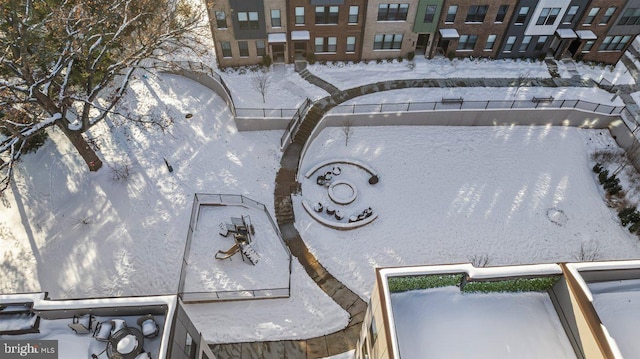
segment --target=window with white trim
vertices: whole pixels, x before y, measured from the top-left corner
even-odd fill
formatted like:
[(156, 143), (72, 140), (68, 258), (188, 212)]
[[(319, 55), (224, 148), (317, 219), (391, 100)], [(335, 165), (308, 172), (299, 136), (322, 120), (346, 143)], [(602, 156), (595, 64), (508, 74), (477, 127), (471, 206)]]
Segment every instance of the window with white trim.
[(346, 38), (346, 53), (355, 53), (356, 37), (354, 36), (350, 36)]
[(585, 53), (590, 52), (590, 51), (594, 45), (595, 44), (595, 40), (587, 40), (583, 46), (581, 50), (581, 52)]
[(532, 37), (533, 36), (524, 36), (519, 48), (519, 52), (525, 52), (527, 49), (531, 41)]
[(567, 11), (563, 17), (562, 22), (562, 23), (569, 24), (567, 23), (572, 23), (575, 18), (579, 8), (579, 6), (571, 6)]
[(498, 10), (495, 21), (497, 23), (502, 23), (504, 20), (506, 16), (507, 10), (508, 12), (509, 5), (501, 5)]
[(486, 15), (488, 9), (488, 5), (473, 5), (471, 6), (470, 6), (466, 17), (465, 22), (479, 23), (483, 22)]
[(271, 12), (271, 26), (274, 27), (281, 27), (281, 14), (279, 9), (272, 9)]
[(259, 29), (259, 19), (258, 12), (238, 12), (237, 14), (239, 26), (239, 30), (254, 30)]
[(424, 23), (432, 23), (434, 19), (435, 14), (437, 7), (436, 5), (427, 5), (425, 12), (425, 14), (423, 20)]
[(239, 53), (240, 57), (248, 57), (249, 55), (248, 42), (246, 41), (238, 41), (238, 43)]
[(349, 12), (348, 23), (351, 24), (356, 24), (358, 23), (359, 11), (359, 6), (350, 6), (349, 8)]
[(485, 44), (484, 49), (486, 51), (493, 50), (493, 48), (495, 44), (497, 36), (498, 35), (492, 34), (490, 35), (488, 35), (487, 40)]
[(447, 14), (445, 19), (445, 23), (452, 23), (456, 20), (455, 19), (457, 12), (458, 6), (456, 5), (452, 5), (448, 7)]
[(458, 42), (457, 50), (473, 50), (477, 41), (477, 35), (460, 35)]
[(215, 12), (216, 22), (216, 27), (219, 29), (227, 29), (228, 27), (226, 20), (226, 15), (224, 11), (217, 11)]
[(324, 24), (334, 24), (332, 25), (338, 24), (338, 18), (339, 6), (315, 6), (315, 25)]
[(374, 37), (374, 50), (399, 50), (401, 47), (403, 38), (403, 34), (376, 34)]
[(627, 35), (618, 35), (616, 36), (606, 36), (599, 48), (598, 51), (620, 51), (624, 48), (631, 38), (631, 36)]
[(304, 25), (305, 23), (305, 8), (303, 7), (295, 7), (295, 25)]
[(607, 25), (610, 20), (612, 16), (615, 12), (617, 8), (615, 7), (608, 7), (598, 24), (601, 25)]
[(223, 57), (232, 57), (232, 53), (231, 46), (230, 42), (228, 42), (224, 41), (226, 42), (221, 42), (221, 46), (222, 52)]
[(407, 17), (408, 10), (409, 4), (379, 4), (378, 8), (378, 12), (377, 21), (406, 21)]
[(593, 7), (585, 18), (583, 22), (583, 25), (591, 25), (594, 19), (597, 15), (600, 9), (599, 7)]
[(513, 46), (516, 40), (516, 36), (509, 36), (505, 44), (504, 52), (510, 52), (513, 48)]
[(516, 18), (515, 23), (516, 25), (520, 25), (524, 24), (525, 21), (529, 11), (529, 7), (521, 7)]
[(256, 43), (256, 52), (257, 56), (264, 56), (266, 55), (266, 51), (265, 42), (264, 40), (257, 40)]
[(536, 22), (536, 25), (553, 25), (557, 18), (560, 12), (561, 8), (543, 8)]
[(315, 37), (315, 53), (335, 53), (337, 48), (337, 37)]
[(536, 52), (542, 51), (542, 50), (544, 47), (548, 38), (548, 36), (539, 36), (535, 45), (534, 50)]
[(618, 25), (639, 25), (640, 23), (640, 8), (628, 8), (623, 14), (620, 19)]

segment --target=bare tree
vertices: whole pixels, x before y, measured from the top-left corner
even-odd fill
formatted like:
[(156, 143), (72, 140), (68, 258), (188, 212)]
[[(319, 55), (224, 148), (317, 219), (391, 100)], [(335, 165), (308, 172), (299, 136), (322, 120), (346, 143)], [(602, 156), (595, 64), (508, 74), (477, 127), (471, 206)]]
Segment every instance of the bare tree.
[(53, 124), (62, 130), (92, 171), (96, 171), (102, 167), (101, 159), (81, 134), (110, 114), (115, 113), (114, 107), (124, 94), (135, 70), (144, 66), (152, 66), (186, 44), (192, 45), (194, 39), (188, 39), (190, 32), (198, 26), (199, 16), (186, 0), (3, 0), (0, 17), (0, 116), (0, 191), (7, 189), (11, 176), (11, 168), (23, 152), (25, 141)]
[(261, 70), (254, 74), (252, 82), (252, 86), (255, 90), (261, 94), (264, 103), (266, 103), (266, 94), (271, 84), (271, 75), (265, 70)]
[(350, 118), (346, 118), (343, 123), (343, 125), (342, 130), (345, 136), (345, 146), (348, 146), (348, 143), (349, 139), (353, 132), (353, 120)]
[(525, 85), (525, 81), (529, 78), (530, 74), (530, 71), (526, 71), (528, 72), (520, 72), (517, 81), (517, 85), (516, 90), (514, 94), (514, 98), (518, 93), (521, 87)]

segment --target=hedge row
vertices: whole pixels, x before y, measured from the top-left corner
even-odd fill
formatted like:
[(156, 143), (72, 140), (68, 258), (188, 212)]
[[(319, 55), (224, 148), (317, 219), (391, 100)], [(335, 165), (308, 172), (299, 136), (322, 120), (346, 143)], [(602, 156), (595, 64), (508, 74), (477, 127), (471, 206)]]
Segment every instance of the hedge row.
[(393, 293), (414, 290), (435, 288), (449, 286), (458, 286), (461, 282), (464, 274), (460, 273), (459, 274), (441, 275), (427, 275), (413, 276), (393, 277), (389, 277), (388, 280), (389, 291)]
[(519, 292), (542, 291), (546, 291), (552, 288), (557, 283), (561, 276), (548, 276), (550, 277), (524, 278), (495, 281), (475, 281), (466, 283), (463, 288), (463, 292), (476, 293), (507, 292)]

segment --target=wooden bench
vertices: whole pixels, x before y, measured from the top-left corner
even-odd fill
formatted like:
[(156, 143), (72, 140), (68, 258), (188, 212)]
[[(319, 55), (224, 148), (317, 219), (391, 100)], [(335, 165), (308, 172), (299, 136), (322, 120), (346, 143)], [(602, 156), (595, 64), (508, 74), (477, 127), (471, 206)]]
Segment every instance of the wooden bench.
[(548, 102), (553, 102), (554, 100), (554, 98), (550, 96), (551, 97), (534, 97), (530, 100), (535, 103)]
[(441, 101), (442, 104), (462, 104), (463, 102), (463, 98), (461, 97), (457, 98), (442, 98)]

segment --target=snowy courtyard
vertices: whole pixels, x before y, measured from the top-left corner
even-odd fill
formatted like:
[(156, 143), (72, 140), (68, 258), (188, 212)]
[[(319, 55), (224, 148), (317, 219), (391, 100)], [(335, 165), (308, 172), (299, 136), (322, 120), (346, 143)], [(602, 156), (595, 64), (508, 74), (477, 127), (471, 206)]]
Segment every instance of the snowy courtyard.
[[(238, 132), (231, 113), (223, 101), (206, 88), (184, 78), (163, 74), (133, 80), (119, 110), (161, 121), (163, 128), (110, 118), (87, 133), (106, 163), (101, 172), (89, 173), (79, 155), (54, 127), (49, 130), (50, 138), (37, 153), (25, 155), (16, 167), (15, 182), (0, 202), (0, 254), (3, 260), (0, 293), (48, 291), (51, 298), (73, 298), (177, 293), (194, 192), (241, 194), (265, 204), (273, 217), (274, 182), (281, 156), (279, 144), (282, 131)], [(589, 154), (607, 146), (618, 148), (606, 131), (537, 127), (458, 128), (454, 127), (356, 127), (346, 147), (341, 128), (327, 128), (313, 141), (300, 169), (301, 174), (323, 160), (338, 158), (366, 163), (380, 174), (380, 182), (369, 186), (366, 175), (347, 166), (341, 175), (358, 193), (352, 204), (354, 213), (371, 206), (379, 218), (361, 228), (348, 231), (333, 230), (313, 220), (300, 204), (304, 197), (311, 202), (326, 200), (326, 190), (311, 179), (302, 180), (302, 194), (294, 199), (296, 226), (314, 255), (331, 273), (366, 300), (373, 286), (374, 266), (468, 262), (476, 256), (486, 256), (492, 265), (573, 260), (582, 247), (598, 252), (601, 259), (640, 257), (639, 241), (620, 226), (614, 211), (608, 208), (592, 172)], [(333, 332), (347, 326), (349, 316), (318, 287), (294, 258), (291, 271), (291, 298), (255, 301), (190, 305), (186, 308), (206, 340), (215, 343), (260, 340), (301, 339)], [(194, 290), (239, 289), (247, 283), (223, 280), (229, 275), (251, 267), (238, 257), (215, 263), (214, 252), (232, 245), (217, 233), (218, 214), (206, 221), (193, 261), (202, 271), (190, 273)], [(453, 93), (452, 89), (413, 89), (384, 94), (389, 102), (436, 98)], [(249, 75), (227, 75), (226, 79), (238, 81), (234, 88), (248, 98), (242, 104), (249, 107), (276, 106), (279, 96), (268, 95), (266, 105), (242, 85)], [(499, 89), (475, 93), (526, 98), (539, 94), (563, 97), (559, 89), (522, 89), (515, 94)], [(312, 98), (322, 97), (322, 93), (287, 71), (287, 77)], [(608, 101), (610, 96), (589, 89), (572, 95)], [(113, 175), (126, 167), (129, 176), (118, 181)], [(281, 281), (286, 278), (267, 271), (270, 280)], [(304, 95), (300, 96), (281, 106), (294, 106)], [(465, 89), (465, 98), (475, 98), (471, 89)], [(223, 213), (224, 218), (240, 213)]]

